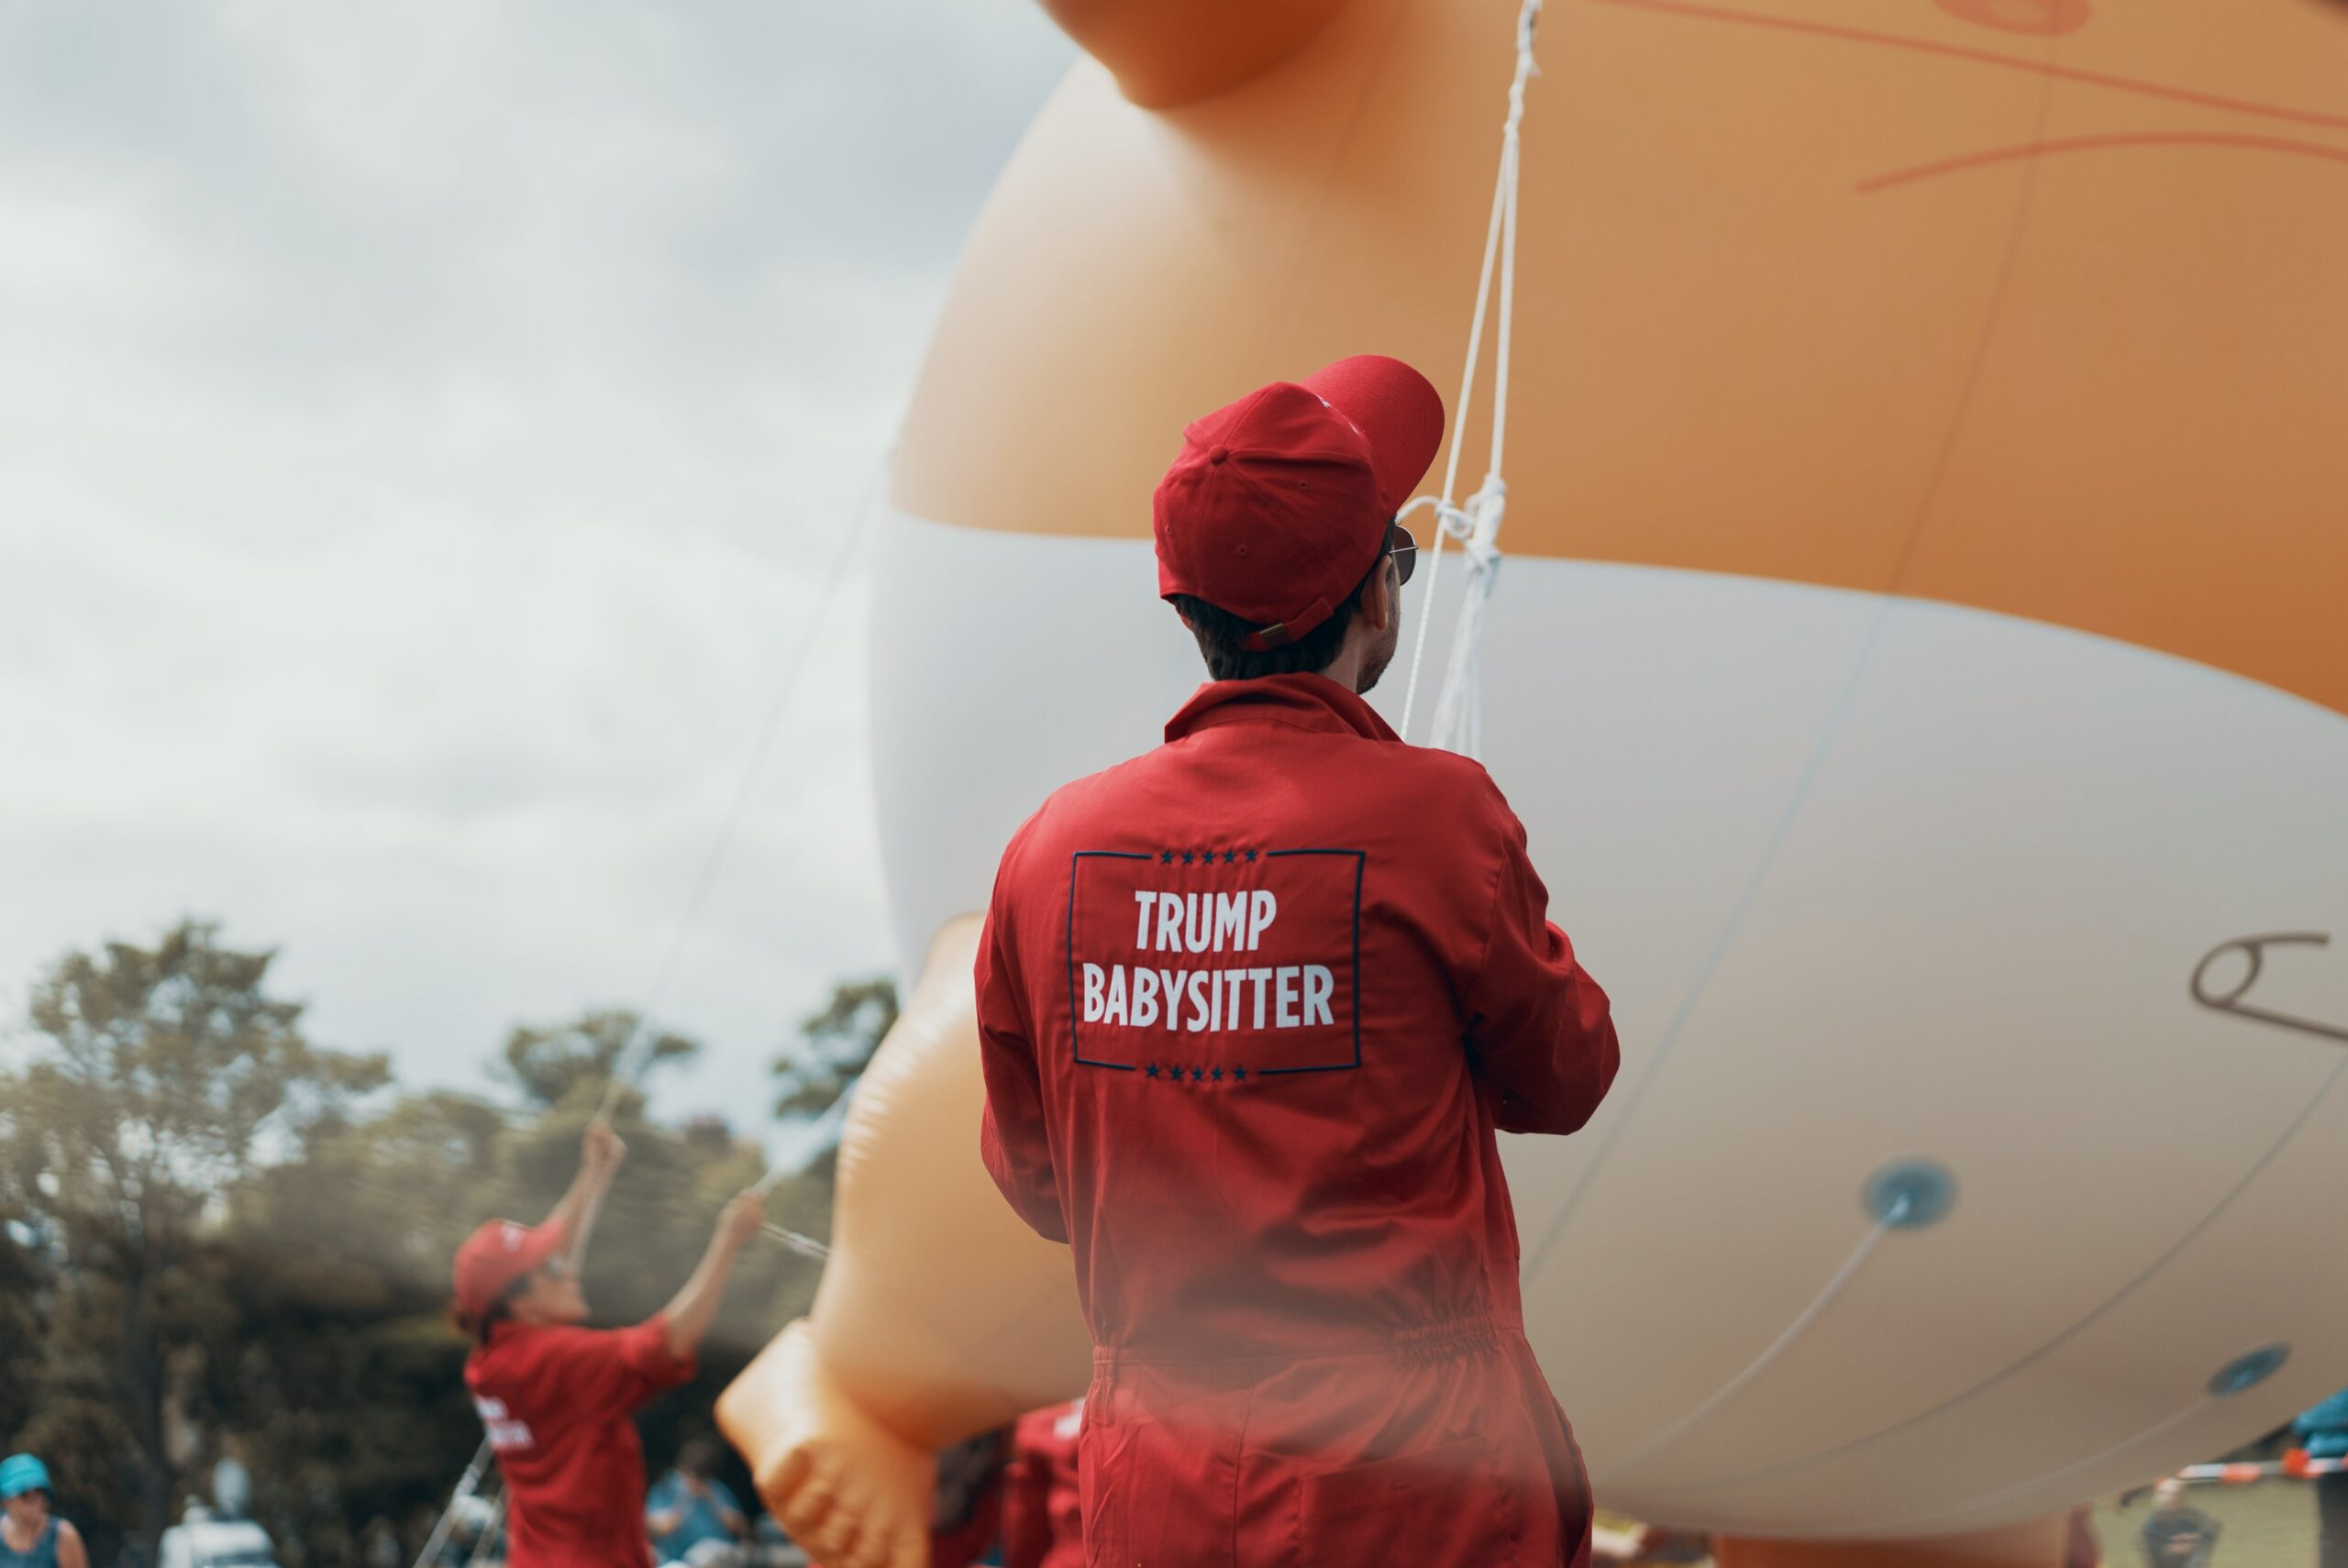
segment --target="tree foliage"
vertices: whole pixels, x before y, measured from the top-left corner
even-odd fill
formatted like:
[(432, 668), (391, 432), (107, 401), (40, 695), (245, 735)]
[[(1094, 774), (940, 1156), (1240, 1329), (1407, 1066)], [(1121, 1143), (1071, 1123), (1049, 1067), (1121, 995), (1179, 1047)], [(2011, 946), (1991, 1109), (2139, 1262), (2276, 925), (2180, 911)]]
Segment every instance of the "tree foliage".
[(270, 1144), (296, 1148), (314, 1128), (346, 1118), (352, 1104), (388, 1082), (384, 1059), (315, 1049), (300, 1032), (301, 1006), (266, 995), (271, 952), (239, 952), (219, 944), (216, 926), (190, 920), (167, 932), (152, 949), (115, 942), (98, 955), (69, 954), (34, 986), (28, 1009), (35, 1054), (8, 1092), (13, 1165), (57, 1263), (47, 1381), (56, 1393), (27, 1424), (32, 1435), (77, 1408), (83, 1419), (48, 1439), (58, 1452), (77, 1456), (80, 1434), (103, 1434), (85, 1465), (114, 1464), (123, 1505), (99, 1524), (155, 1539), (172, 1516), (177, 1486), (188, 1460), (184, 1405), (192, 1350), (221, 1309), (217, 1280), (203, 1252), (213, 1205), (251, 1175)]
[(778, 1055), (772, 1066), (779, 1088), (774, 1114), (786, 1120), (823, 1115), (850, 1092), (901, 1011), (894, 980), (881, 977), (844, 982), (836, 986), (826, 1007), (801, 1021), (799, 1040)]
[(575, 1020), (551, 1026), (518, 1026), (511, 1032), (503, 1048), (500, 1076), (516, 1087), (530, 1104), (541, 1108), (560, 1107), (583, 1093), (590, 1107), (597, 1103), (615, 1078), (638, 1091), (647, 1078), (660, 1067), (688, 1065), (700, 1053), (698, 1043), (669, 1032), (646, 1032), (641, 1017), (634, 1011), (615, 1009), (591, 1011)]

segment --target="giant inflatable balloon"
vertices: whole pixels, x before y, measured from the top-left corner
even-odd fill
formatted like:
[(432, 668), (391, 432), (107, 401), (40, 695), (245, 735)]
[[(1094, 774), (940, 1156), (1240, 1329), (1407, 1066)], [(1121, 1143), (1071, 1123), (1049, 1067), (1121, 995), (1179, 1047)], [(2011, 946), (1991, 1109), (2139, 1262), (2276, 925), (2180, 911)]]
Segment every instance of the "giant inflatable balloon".
[[(2241, 1443), (2348, 1380), (2348, 4), (2300, 0), (1550, 0), (1528, 106), (1505, 550), (1485, 656), (1485, 760), (1526, 819), (1561, 922), (1617, 999), (1626, 1061), (1612, 1099), (1578, 1137), (1510, 1141), (1530, 1332), (1610, 1507), (1745, 1536), (1884, 1541), (1998, 1530)], [(832, 1465), (819, 1500), (884, 1540), (890, 1489), (841, 1455), (923, 1447), (1076, 1386), (1083, 1352), (1064, 1263), (995, 1204), (977, 1161), (965, 933), (1007, 834), (1054, 785), (1145, 748), (1199, 675), (1192, 648), (1154, 595), (1147, 499), (1188, 416), (1351, 351), (1401, 355), (1448, 387), (1463, 365), (1517, 0), (1056, 0), (1088, 51), (1034, 124), (973, 236), (911, 413), (875, 574), (875, 756), (894, 911), (909, 956), (947, 933), (914, 1019), (858, 1111), (837, 1259), (815, 1313), (727, 1403), (771, 1478)]]

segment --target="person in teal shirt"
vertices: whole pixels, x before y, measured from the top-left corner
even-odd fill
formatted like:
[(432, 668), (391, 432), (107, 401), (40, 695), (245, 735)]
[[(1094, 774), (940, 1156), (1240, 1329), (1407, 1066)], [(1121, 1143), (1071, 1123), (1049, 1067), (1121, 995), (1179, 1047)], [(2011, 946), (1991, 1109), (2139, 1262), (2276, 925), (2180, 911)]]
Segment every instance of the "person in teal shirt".
[(83, 1540), (73, 1525), (52, 1515), (52, 1483), (44, 1463), (32, 1454), (17, 1453), (0, 1462), (0, 1503), (5, 1503), (5, 1517), (0, 1517), (0, 1568), (88, 1568), (88, 1557)]
[(714, 1476), (717, 1456), (714, 1446), (704, 1441), (692, 1441), (681, 1447), (674, 1467), (652, 1487), (646, 1503), (647, 1528), (661, 1562), (684, 1562), (696, 1547), (714, 1541), (731, 1546), (745, 1537), (748, 1523), (733, 1493)]
[[(2293, 1424), (2294, 1434), (2310, 1459), (2348, 1460), (2348, 1390), (2342, 1390), (2300, 1415)], [(2320, 1475), (2315, 1481), (2320, 1521), (2319, 1562), (2322, 1568), (2348, 1568), (2348, 1471)]]

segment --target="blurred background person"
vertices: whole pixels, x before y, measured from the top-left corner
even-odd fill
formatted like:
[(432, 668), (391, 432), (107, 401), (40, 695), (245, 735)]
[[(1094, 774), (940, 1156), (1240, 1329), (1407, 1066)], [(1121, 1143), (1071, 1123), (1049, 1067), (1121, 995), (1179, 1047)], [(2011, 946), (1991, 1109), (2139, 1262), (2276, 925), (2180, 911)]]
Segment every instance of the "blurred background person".
[(1013, 1424), (1011, 1458), (1005, 1468), (1002, 1513), (1002, 1561), (1006, 1568), (1084, 1568), (1077, 1448), (1084, 1402), (1080, 1400), (1031, 1411)]
[(663, 1562), (686, 1562), (696, 1548), (713, 1542), (730, 1547), (746, 1538), (749, 1523), (735, 1495), (714, 1475), (719, 1455), (712, 1443), (696, 1440), (681, 1446), (672, 1468), (655, 1484), (646, 1501), (646, 1521), (657, 1558)]
[(1669, 1530), (1599, 1508), (1593, 1516), (1591, 1562), (1596, 1568), (1669, 1568), (1708, 1562), (1710, 1556), (1710, 1540), (1701, 1533)]
[(0, 1463), (0, 1502), (5, 1502), (5, 1518), (0, 1518), (0, 1568), (88, 1568), (88, 1557), (82, 1538), (72, 1524), (53, 1514), (53, 1488), (47, 1468), (38, 1457), (20, 1452)]
[(2154, 1508), (2143, 1526), (2140, 1538), (2148, 1568), (2204, 1568), (2210, 1560), (2221, 1527), (2214, 1518), (2186, 1502), (2186, 1483), (2173, 1476), (2161, 1481), (2154, 1489)]
[(2100, 1540), (2094, 1525), (2092, 1506), (2082, 1505), (2071, 1510), (2066, 1526), (2065, 1549), (2064, 1568), (2100, 1568), (2102, 1554)]
[[(2291, 1428), (2298, 1447), (2311, 1459), (2348, 1461), (2348, 1390), (2342, 1390), (2296, 1418)], [(2314, 1478), (2320, 1525), (2319, 1562), (2322, 1568), (2348, 1568), (2348, 1471), (2319, 1475)]]
[(648, 1491), (635, 1413), (660, 1392), (689, 1381), (741, 1249), (763, 1222), (764, 1194), (746, 1188), (727, 1204), (696, 1270), (664, 1309), (635, 1327), (600, 1331), (582, 1327), (590, 1312), (571, 1257), (576, 1218), (601, 1199), (626, 1153), (612, 1130), (599, 1122), (587, 1130), (579, 1177), (549, 1219), (536, 1229), (497, 1220), (482, 1225), (459, 1251), (453, 1272), (459, 1319), (477, 1338), (463, 1372), (505, 1483), (508, 1561), (513, 1568), (648, 1568), (653, 1562), (642, 1504)]
[(930, 1568), (968, 1568), (998, 1562), (1005, 1478), (1011, 1452), (1012, 1428), (1006, 1426), (979, 1434), (937, 1454), (929, 1559)]

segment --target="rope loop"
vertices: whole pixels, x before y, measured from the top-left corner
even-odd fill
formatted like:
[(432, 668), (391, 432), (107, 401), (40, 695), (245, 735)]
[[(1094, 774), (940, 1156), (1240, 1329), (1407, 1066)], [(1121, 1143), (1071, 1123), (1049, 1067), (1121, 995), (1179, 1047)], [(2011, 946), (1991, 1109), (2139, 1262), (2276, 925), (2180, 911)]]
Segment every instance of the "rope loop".
[[(1437, 519), (1423, 598), (1430, 613), (1423, 613), (1413, 646), (1400, 733), (1409, 738), (1446, 539), (1457, 539), (1468, 558), (1469, 579), (1429, 743), (1477, 757), (1480, 750), (1481, 645), (1487, 607), (1501, 559), (1497, 538), (1505, 511), (1506, 486), (1501, 477), (1508, 413), (1521, 171), (1521, 130), (1527, 83), (1540, 72), (1533, 50), (1544, 0), (1523, 0), (1517, 21), (1515, 60), (1459, 396), (1454, 407), (1451, 440), (1439, 497), (1413, 500), (1401, 514), (1432, 504)], [(1455, 501), (1464, 434), (1481, 362), (1487, 319), (1496, 315), (1492, 412), (1487, 475), (1482, 485), (1463, 502)]]

